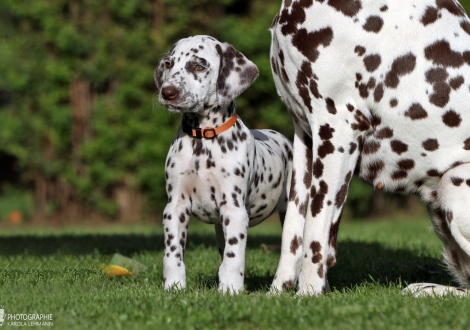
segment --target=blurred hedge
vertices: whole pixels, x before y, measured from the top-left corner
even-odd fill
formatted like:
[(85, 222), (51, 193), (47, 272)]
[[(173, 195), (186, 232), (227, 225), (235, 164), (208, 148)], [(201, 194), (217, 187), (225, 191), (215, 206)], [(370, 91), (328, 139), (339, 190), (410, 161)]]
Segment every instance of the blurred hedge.
[[(167, 151), (179, 124), (179, 117), (171, 115), (157, 104), (152, 72), (159, 60), (179, 38), (199, 34), (207, 34), (232, 44), (258, 65), (261, 77), (237, 100), (240, 116), (252, 128), (274, 128), (292, 139), (293, 133), (292, 121), (276, 93), (269, 64), (270, 27), (272, 19), (279, 8), (280, 0), (110, 0), (106, 1), (84, 0), (39, 0), (31, 1), (1, 0), (0, 8), (0, 161), (4, 170), (0, 180), (0, 199), (12, 191), (12, 186), (34, 195), (36, 216), (82, 216), (95, 213), (111, 218), (136, 220), (144, 214), (160, 214), (166, 202), (163, 167)], [(364, 215), (370, 212), (374, 192), (372, 188), (355, 180), (351, 188), (349, 208), (353, 214)]]
[[(254, 61), (260, 68), (261, 76), (251, 89), (238, 100), (241, 116), (253, 127), (271, 127), (292, 134), (291, 121), (278, 98), (272, 82), (268, 57), (270, 37), (268, 29), (279, 4), (266, 1), (111, 0), (107, 1), (81, 0), (42, 0), (23, 2), (12, 0), (3, 0), (0, 4), (0, 159), (13, 158), (9, 165), (10, 176), (20, 174), (20, 180), (14, 184), (35, 193), (36, 216), (47, 216), (58, 214), (82, 216), (91, 211), (97, 211), (106, 217), (139, 218), (142, 213), (160, 213), (166, 201), (164, 186), (163, 166), (167, 151), (179, 124), (179, 118), (171, 115), (156, 103), (153, 70), (160, 59), (179, 38), (197, 34), (208, 34), (232, 43)], [(0, 183), (0, 192), (4, 195), (10, 191), (11, 181), (7, 175)]]

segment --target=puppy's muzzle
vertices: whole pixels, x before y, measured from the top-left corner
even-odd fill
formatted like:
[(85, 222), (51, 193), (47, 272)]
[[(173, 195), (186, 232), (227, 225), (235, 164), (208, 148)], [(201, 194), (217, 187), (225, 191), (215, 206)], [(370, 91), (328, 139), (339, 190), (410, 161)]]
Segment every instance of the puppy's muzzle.
[(179, 92), (177, 88), (174, 86), (170, 85), (163, 88), (162, 87), (161, 94), (162, 98), (166, 101), (173, 101), (179, 96)]

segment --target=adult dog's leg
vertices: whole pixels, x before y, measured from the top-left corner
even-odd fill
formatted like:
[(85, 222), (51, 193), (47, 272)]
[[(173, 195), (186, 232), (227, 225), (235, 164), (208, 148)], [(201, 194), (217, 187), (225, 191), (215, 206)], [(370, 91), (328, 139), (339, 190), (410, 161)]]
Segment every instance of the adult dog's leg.
[(335, 102), (329, 98), (326, 102), (328, 109), (318, 109), (311, 121), (312, 133), (312, 159), (307, 159), (307, 169), (311, 165), (310, 172), (313, 174), (309, 190), (310, 201), (306, 215), (303, 236), (302, 266), (299, 278), (298, 295), (326, 293), (327, 287), (326, 277), (328, 268), (334, 266), (336, 262), (336, 241), (339, 225), (349, 186), (362, 145), (364, 133), (370, 126), (369, 120), (350, 103), (335, 106)]
[(470, 287), (470, 186), (470, 164), (462, 164), (446, 172), (443, 176), (441, 180), (438, 192), (438, 199), (439, 207), (434, 208), (434, 222), (440, 233), (440, 237), (444, 244), (444, 257), (448, 265), (449, 269), (459, 283), (464, 287)]
[(433, 226), (437, 235), (443, 243), (444, 247), (443, 256), (450, 272), (455, 279), (463, 288), (459, 288), (451, 287), (430, 283), (415, 283), (410, 285), (402, 291), (405, 293), (410, 293), (415, 296), (428, 295), (445, 295), (449, 294), (458, 295), (466, 295), (469, 293), (464, 288), (468, 288), (470, 279), (470, 214), (469, 210), (470, 204), (470, 164), (463, 164), (446, 172), (441, 179), (438, 190), (436, 192), (434, 201), (428, 205), (428, 210), (430, 214)]
[(305, 218), (310, 198), (309, 192), (311, 177), (311, 169), (307, 168), (307, 163), (310, 162), (312, 157), (311, 140), (302, 130), (298, 125), (295, 125), (295, 133), (293, 145), (293, 167), (288, 195), (288, 203), (285, 218), (283, 222), (282, 240), (280, 260), (278, 266), (271, 289), (272, 292), (280, 291), (284, 288), (293, 288), (297, 280), (300, 271), (301, 263), (303, 234)]

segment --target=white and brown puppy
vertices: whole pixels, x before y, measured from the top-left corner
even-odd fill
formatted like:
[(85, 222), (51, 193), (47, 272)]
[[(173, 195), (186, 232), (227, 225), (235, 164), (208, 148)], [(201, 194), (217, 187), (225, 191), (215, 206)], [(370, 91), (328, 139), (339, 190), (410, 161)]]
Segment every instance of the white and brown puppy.
[(217, 243), (223, 260), (219, 270), (219, 291), (237, 293), (244, 289), (245, 252), (248, 227), (256, 225), (275, 212), (284, 212), (287, 204), (286, 186), (290, 179), (292, 156), (291, 141), (273, 130), (249, 130), (236, 115), (234, 99), (250, 86), (258, 75), (258, 67), (229, 44), (220, 42), (209, 36), (195, 36), (178, 41), (158, 65), (155, 72), (155, 80), (159, 93), (159, 102), (170, 111), (182, 113), (182, 123), (168, 153), (165, 170), (168, 202), (163, 215), (163, 224), (165, 237), (164, 272), (164, 285), (167, 289), (173, 287), (186, 288), (186, 274), (183, 259), (189, 219), (192, 214), (204, 222), (215, 225)]

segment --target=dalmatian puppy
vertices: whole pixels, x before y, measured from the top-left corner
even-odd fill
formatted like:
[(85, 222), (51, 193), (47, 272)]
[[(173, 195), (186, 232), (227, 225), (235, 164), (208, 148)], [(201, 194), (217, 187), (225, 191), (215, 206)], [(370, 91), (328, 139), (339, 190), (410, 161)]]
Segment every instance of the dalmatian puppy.
[[(298, 284), (298, 294), (315, 295), (325, 293), (328, 268), (336, 264), (336, 242), (341, 217), (351, 178), (357, 165), (360, 177), (377, 188), (397, 192), (418, 194), (428, 206), (433, 226), (444, 247), (444, 258), (450, 271), (461, 285), (469, 287), (470, 276), (470, 20), (458, 1), (450, 0), (284, 0), (272, 23), (271, 65), (277, 90), (293, 117), (295, 127), (293, 171), (285, 224), (283, 231), (281, 256), (272, 288), (278, 290)], [(299, 248), (291, 251), (291, 243)]]
[(222, 261), (219, 271), (219, 291), (238, 294), (244, 287), (245, 253), (248, 227), (256, 225), (275, 212), (285, 212), (287, 201), (286, 185), (290, 179), (292, 156), (291, 141), (273, 130), (249, 130), (236, 114), (235, 98), (248, 88), (258, 75), (257, 66), (227, 43), (222, 43), (209, 36), (195, 36), (178, 41), (157, 66), (154, 77), (159, 93), (159, 102), (170, 111), (181, 113), (182, 123), (168, 153), (165, 169), (168, 202), (163, 215), (165, 246), (163, 266), (165, 288), (186, 288), (185, 266), (183, 260), (188, 224), (191, 214), (204, 222), (215, 225), (216, 239)]

